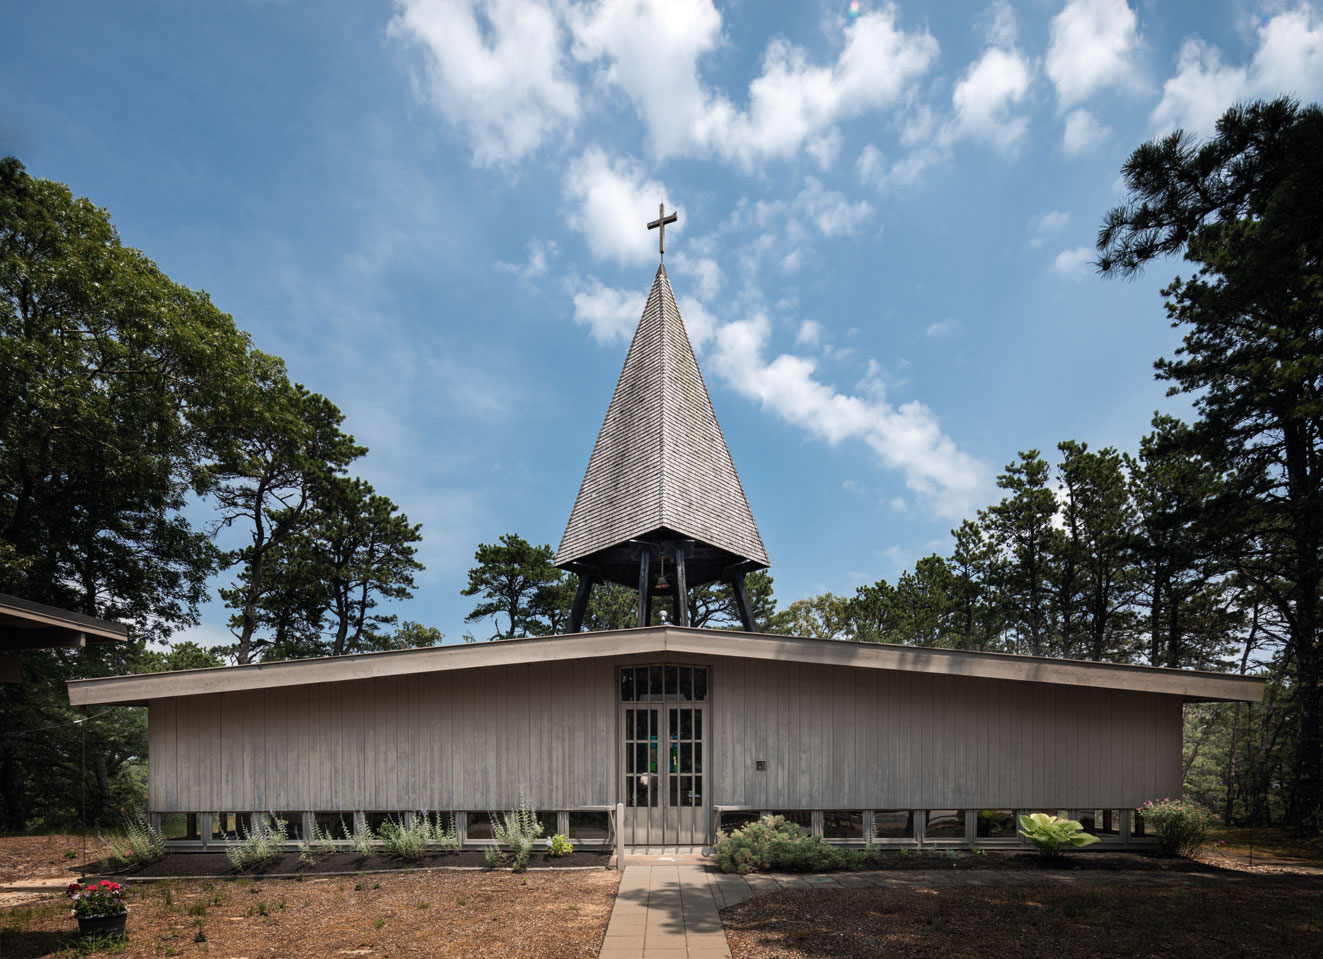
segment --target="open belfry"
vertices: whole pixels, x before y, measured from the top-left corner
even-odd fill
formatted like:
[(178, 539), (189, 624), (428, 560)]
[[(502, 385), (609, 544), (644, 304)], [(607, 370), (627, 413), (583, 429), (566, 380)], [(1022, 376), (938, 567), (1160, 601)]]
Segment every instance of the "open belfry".
[[(744, 576), (749, 572), (768, 567), (768, 558), (680, 314), (663, 262), (657, 271), (555, 559), (555, 565), (580, 577), (569, 631), (580, 632), (592, 586), (603, 581), (638, 589), (638, 626), (651, 625), (654, 600), (671, 604), (658, 611), (680, 626), (689, 626), (688, 590), (717, 581), (731, 584), (745, 631), (755, 631)], [(663, 206), (649, 228), (659, 229), (659, 251), (664, 258), (664, 225), (676, 221), (676, 213), (666, 214)]]

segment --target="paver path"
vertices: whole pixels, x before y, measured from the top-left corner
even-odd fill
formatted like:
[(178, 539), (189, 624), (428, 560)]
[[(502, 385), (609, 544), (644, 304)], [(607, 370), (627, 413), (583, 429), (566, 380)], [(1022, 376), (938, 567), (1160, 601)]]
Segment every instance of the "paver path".
[(627, 863), (618, 889), (599, 959), (728, 959), (730, 955), (719, 914), (720, 901), (714, 890), (714, 881), (722, 878), (697, 863), (654, 864), (646, 863)]

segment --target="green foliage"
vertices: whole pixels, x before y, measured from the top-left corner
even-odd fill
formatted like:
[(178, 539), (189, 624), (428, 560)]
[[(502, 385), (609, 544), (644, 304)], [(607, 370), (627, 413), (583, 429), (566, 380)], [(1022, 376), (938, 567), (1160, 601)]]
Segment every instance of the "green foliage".
[(359, 858), (367, 858), (372, 855), (375, 850), (376, 837), (363, 812), (357, 810), (353, 815), (352, 829), (349, 836), (351, 845)]
[[(492, 814), (493, 837), (498, 845), (494, 848), (506, 847), (513, 858), (511, 865), (514, 872), (520, 872), (525, 868), (532, 854), (536, 841), (543, 833), (543, 826), (526, 798), (521, 797), (518, 807), (507, 813)], [(504, 854), (496, 864), (489, 855), (487, 860), (489, 865), (504, 864)]]
[(797, 826), (789, 823), (781, 816), (770, 815), (730, 832), (719, 831), (713, 851), (722, 872), (744, 874), (769, 871), (792, 872), (820, 872), (860, 868), (865, 856), (859, 852), (830, 845), (818, 837), (804, 834)]
[(1200, 804), (1191, 800), (1165, 798), (1161, 800), (1149, 800), (1136, 810), (1152, 828), (1163, 851), (1173, 855), (1193, 857), (1207, 838), (1210, 830), (1218, 824), (1218, 817)]
[(1019, 833), (1034, 845), (1039, 855), (1045, 858), (1052, 858), (1069, 848), (1088, 846), (1099, 841), (1097, 837), (1085, 832), (1080, 822), (1041, 813), (1033, 813), (1019, 817)]
[(558, 858), (568, 855), (573, 852), (573, 846), (569, 839), (562, 834), (555, 834), (548, 842), (548, 855), (554, 858)]
[(112, 860), (124, 865), (136, 865), (158, 861), (163, 858), (166, 852), (166, 841), (160, 831), (153, 827), (146, 814), (142, 812), (131, 814), (125, 814), (122, 823), (122, 835), (101, 836), (102, 841), (110, 848)]
[(241, 871), (267, 862), (275, 858), (281, 853), (288, 838), (288, 823), (273, 816), (255, 816), (252, 825), (241, 837), (225, 841), (225, 853), (232, 868), (236, 871)]
[[(467, 587), (461, 593), (465, 596), (480, 596), (482, 600), (466, 618), (467, 623), (492, 618), (497, 628), (491, 639), (509, 638), (539, 633), (538, 618), (540, 611), (533, 601), (539, 591), (559, 581), (564, 575), (551, 564), (554, 554), (549, 545), (533, 546), (516, 533), (501, 535), (499, 544), (480, 544), (475, 553), (476, 566), (469, 570)], [(499, 619), (503, 615), (508, 621), (508, 630), (501, 631)]]
[(389, 819), (380, 827), (379, 837), (386, 851), (393, 856), (408, 861), (417, 861), (426, 854), (431, 837), (432, 831), (424, 813), (413, 817), (411, 822), (405, 821), (399, 822)]

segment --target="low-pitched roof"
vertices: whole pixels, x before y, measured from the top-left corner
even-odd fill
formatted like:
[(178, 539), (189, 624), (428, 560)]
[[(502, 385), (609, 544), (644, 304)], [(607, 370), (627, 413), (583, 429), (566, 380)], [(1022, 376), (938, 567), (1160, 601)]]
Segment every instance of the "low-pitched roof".
[(1263, 679), (1228, 674), (936, 648), (903, 646), (667, 626), (424, 648), (302, 660), (70, 681), (68, 685), (71, 705), (138, 704), (151, 699), (367, 679), (439, 671), (584, 658), (666, 653), (700, 656), (725, 656), (1137, 691), (1177, 696), (1189, 701), (1262, 701)]
[(63, 609), (0, 593), (0, 653), (48, 648), (79, 647), (90, 644), (128, 640), (128, 626)]

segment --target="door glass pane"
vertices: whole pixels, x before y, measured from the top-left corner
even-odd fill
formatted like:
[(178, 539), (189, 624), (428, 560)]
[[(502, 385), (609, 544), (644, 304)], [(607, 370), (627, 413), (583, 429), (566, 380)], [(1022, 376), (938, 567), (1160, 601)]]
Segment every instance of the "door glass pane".
[(620, 670), (621, 689), (620, 693), (622, 702), (629, 702), (634, 700), (634, 672), (632, 668), (624, 668)]
[(661, 699), (663, 696), (663, 667), (659, 665), (650, 667), (649, 674), (650, 695), (655, 699)]
[(703, 710), (694, 710), (694, 740), (703, 740), (703, 727), (702, 723), (703, 715)]
[(691, 740), (694, 738), (693, 719), (693, 709), (680, 710), (680, 730), (679, 734), (681, 739)]
[(673, 709), (668, 710), (669, 718), (669, 732), (670, 736), (673, 740), (678, 737), (679, 710)]
[(635, 710), (628, 708), (625, 712), (625, 737), (626, 741), (634, 739), (634, 716)]
[(625, 750), (625, 771), (627, 775), (635, 772), (634, 751), (631, 746), (626, 745)]
[(702, 766), (702, 757), (703, 745), (701, 741), (694, 743), (693, 749), (693, 772), (700, 773), (703, 771)]
[(667, 666), (665, 669), (665, 694), (668, 701), (674, 701), (678, 694), (678, 667), (674, 666)]
[(648, 747), (646, 743), (637, 743), (635, 747), (636, 758), (633, 771), (641, 773), (649, 771), (648, 762)]
[(702, 789), (702, 776), (693, 776), (693, 791), (691, 797), (691, 806), (703, 806)]
[(693, 696), (693, 669), (689, 667), (681, 667), (679, 677), (679, 696), (682, 701), (691, 701)]
[(694, 701), (698, 702), (702, 702), (706, 701), (708, 673), (707, 668), (703, 667), (695, 667), (694, 672)]
[(648, 745), (648, 765), (646, 771), (652, 773), (658, 772), (658, 750), (655, 742)]
[(650, 731), (649, 735), (652, 740), (656, 740), (658, 733), (658, 710), (649, 710), (650, 726)]
[(677, 792), (679, 781), (679, 777), (673, 776), (669, 778), (669, 806), (674, 807), (679, 805), (677, 797)]

